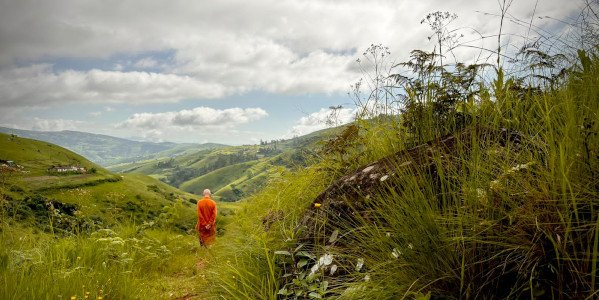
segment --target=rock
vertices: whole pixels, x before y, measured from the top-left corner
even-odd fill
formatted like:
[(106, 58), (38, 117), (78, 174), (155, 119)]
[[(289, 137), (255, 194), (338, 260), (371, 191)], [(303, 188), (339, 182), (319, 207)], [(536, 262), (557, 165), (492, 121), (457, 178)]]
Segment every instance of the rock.
[(518, 133), (507, 129), (494, 130), (480, 127), (476, 127), (463, 130), (455, 134), (447, 135), (440, 138), (394, 154), (367, 165), (359, 168), (355, 171), (340, 178), (314, 199), (313, 203), (320, 203), (323, 208), (316, 208), (312, 205), (306, 210), (297, 229), (300, 242), (324, 245), (326, 241), (324, 239), (337, 229), (335, 219), (341, 219), (351, 222), (358, 212), (363, 219), (367, 213), (367, 201), (372, 201), (370, 195), (376, 195), (392, 190), (399, 191), (402, 187), (393, 185), (393, 180), (389, 180), (389, 175), (414, 174), (420, 174), (417, 176), (428, 176), (430, 180), (438, 180), (437, 171), (438, 160), (442, 160), (443, 165), (451, 164), (455, 157), (464, 155), (470, 152), (471, 144), (474, 134), (479, 142), (484, 143), (488, 141), (505, 146), (509, 143), (519, 146), (523, 137)]

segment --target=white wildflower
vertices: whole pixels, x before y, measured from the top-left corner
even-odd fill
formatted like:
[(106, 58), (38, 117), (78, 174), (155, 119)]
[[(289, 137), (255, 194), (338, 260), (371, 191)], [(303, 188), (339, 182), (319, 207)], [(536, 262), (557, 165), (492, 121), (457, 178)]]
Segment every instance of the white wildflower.
[(358, 258), (356, 266), (356, 271), (360, 271), (362, 268), (364, 264), (364, 259), (362, 258)]
[(338, 265), (332, 265), (330, 271), (330, 275), (332, 276), (336, 271), (338, 267), (336, 266)]
[(399, 250), (395, 248), (393, 248), (393, 250), (391, 254), (397, 259), (397, 257), (398, 259), (401, 254), (402, 256), (402, 252)]
[(318, 270), (320, 266), (318, 263), (314, 265), (311, 269), (310, 275), (311, 275), (315, 274)]
[(318, 264), (322, 266), (327, 266), (331, 264), (333, 259), (333, 256), (329, 254), (324, 254), (324, 255), (320, 257)]

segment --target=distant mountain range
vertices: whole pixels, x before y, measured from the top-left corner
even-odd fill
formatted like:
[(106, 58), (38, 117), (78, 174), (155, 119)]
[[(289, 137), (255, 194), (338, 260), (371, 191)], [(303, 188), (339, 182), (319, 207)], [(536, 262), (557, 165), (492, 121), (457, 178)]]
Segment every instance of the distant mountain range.
[(182, 144), (167, 142), (159, 143), (135, 141), (104, 135), (73, 131), (34, 131), (0, 127), (0, 132), (8, 134), (14, 134), (18, 136), (47, 142), (59, 145), (81, 155), (94, 162), (103, 166), (108, 166), (121, 163), (128, 163), (140, 160), (146, 160), (155, 157), (173, 157), (191, 150), (196, 151), (201, 150), (221, 148), (227, 146), (213, 143), (197, 144)]

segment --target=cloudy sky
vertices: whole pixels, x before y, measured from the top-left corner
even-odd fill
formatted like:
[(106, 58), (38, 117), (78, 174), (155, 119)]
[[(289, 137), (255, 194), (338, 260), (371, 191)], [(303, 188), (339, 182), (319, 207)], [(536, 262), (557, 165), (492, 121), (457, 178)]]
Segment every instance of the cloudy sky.
[[(342, 105), (339, 117), (342, 122), (352, 118), (353, 103), (347, 94), (350, 85), (362, 77), (355, 61), (369, 45), (379, 43), (389, 47), (393, 61), (405, 60), (412, 49), (433, 49), (427, 37), (432, 31), (419, 21), (427, 14), (436, 11), (447, 11), (458, 14), (458, 19), (450, 25), (464, 34), (464, 41), (479, 47), (496, 47), (496, 39), (478, 37), (497, 34), (499, 0), (406, 0), (384, 1), (343, 0), (286, 1), (278, 0), (126, 1), (0, 0), (0, 126), (39, 130), (76, 130), (145, 140), (185, 142), (217, 142), (235, 145), (302, 134), (324, 127), (323, 120), (329, 114), (328, 107)], [(513, 0), (509, 16), (530, 23), (529, 27), (507, 22), (505, 31), (513, 34), (514, 43), (534, 36), (530, 31), (561, 31), (563, 23), (554, 20), (568, 20), (580, 10), (582, 0)], [(476, 54), (463, 51), (464, 59)]]

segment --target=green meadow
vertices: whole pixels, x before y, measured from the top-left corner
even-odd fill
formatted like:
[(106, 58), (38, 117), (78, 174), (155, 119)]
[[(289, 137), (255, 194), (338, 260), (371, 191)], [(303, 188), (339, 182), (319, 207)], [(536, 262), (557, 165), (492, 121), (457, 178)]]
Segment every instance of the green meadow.
[[(168, 298), (195, 295), (197, 284), (206, 281), (196, 265), (206, 254), (193, 234), (196, 216), (195, 209), (196, 196), (179, 190), (143, 174), (113, 174), (70, 151), (53, 144), (0, 134), (0, 158), (12, 161), (18, 166), (12, 169), (3, 168), (0, 189), (2, 197), (0, 233), (2, 240), (0, 251), (1, 299), (72, 299), (111, 299)], [(86, 167), (86, 174), (55, 174), (47, 171), (53, 165), (73, 165)], [(221, 235), (235, 211), (235, 206), (221, 204), (218, 223)]]

